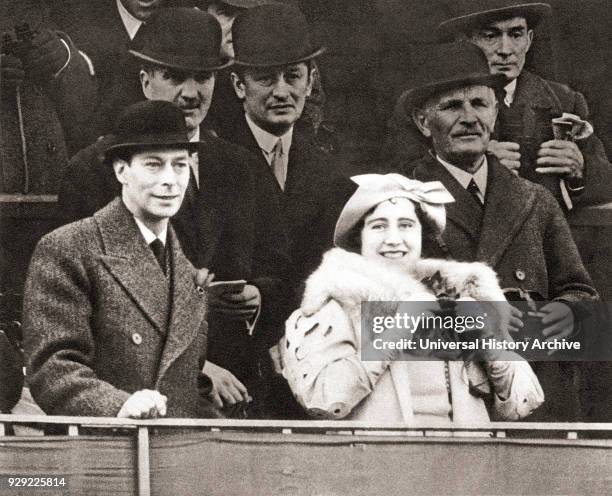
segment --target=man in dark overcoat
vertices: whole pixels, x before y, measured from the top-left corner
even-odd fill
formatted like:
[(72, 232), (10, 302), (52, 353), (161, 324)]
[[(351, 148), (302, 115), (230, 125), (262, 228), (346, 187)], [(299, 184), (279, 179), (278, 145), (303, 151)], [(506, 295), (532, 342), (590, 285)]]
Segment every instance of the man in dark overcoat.
[[(142, 29), (140, 41), (132, 46), (132, 55), (141, 62), (141, 91), (146, 98), (172, 101), (182, 109), (190, 140), (200, 141), (192, 165), (193, 174), (181, 210), (172, 221), (185, 254), (197, 268), (205, 267), (215, 274), (217, 280), (246, 280), (242, 292), (218, 294), (211, 298), (209, 320), (210, 328), (208, 373), (215, 384), (214, 396), (219, 406), (237, 404), (253, 396), (259, 417), (264, 415), (261, 399), (265, 385), (260, 372), (268, 360), (267, 349), (278, 340), (287, 311), (288, 287), (284, 280), (291, 275), (286, 238), (281, 225), (279, 208), (274, 190), (262, 174), (257, 174), (257, 158), (244, 149), (209, 135), (202, 127), (213, 93), (216, 70), (228, 63), (218, 55), (222, 31), (213, 17), (195, 8), (163, 9)], [(110, 170), (101, 163), (100, 156), (106, 137), (75, 155), (60, 192), (60, 211), (67, 222), (89, 215), (109, 202), (118, 193), (119, 185)]]
[(198, 384), (206, 353), (205, 287), (209, 280), (207, 270), (196, 271), (183, 253), (169, 218), (178, 211), (189, 181), (189, 155), (197, 145), (188, 141), (183, 115), (172, 103), (155, 101), (132, 105), (121, 115), (104, 154), (121, 185), (121, 196), (90, 217), (60, 228), (45, 236), (37, 246), (28, 273), (24, 306), (24, 332), (29, 386), (33, 397), (46, 413), (60, 415), (112, 416), (138, 418), (199, 416)]
[(303, 111), (306, 99), (312, 92), (314, 69), (312, 61), (326, 49), (312, 46), (305, 17), (296, 7), (280, 4), (271, 4), (251, 8), (240, 14), (233, 24), (232, 35), (235, 58), (232, 74), (234, 91), (242, 103), (244, 115), (230, 133), (221, 136), (255, 153), (259, 158), (257, 168), (262, 172), (282, 207), (284, 226), (289, 239), (291, 256), (297, 272), (294, 284), (299, 285), (319, 265), (322, 254), (332, 246), (333, 229), (340, 210), (354, 189), (354, 185), (341, 175), (339, 164), (329, 155), (322, 152), (309, 141), (295, 125)]
[[(422, 181), (441, 181), (456, 200), (447, 207), (447, 225), (438, 255), (461, 261), (481, 261), (491, 266), (497, 272), (502, 288), (516, 288), (537, 293), (548, 303), (541, 307), (543, 338), (572, 338), (580, 329), (577, 303), (597, 299), (597, 294), (583, 265), (561, 209), (550, 193), (543, 187), (516, 176), (487, 151), (497, 112), (494, 90), (504, 83), (503, 76), (488, 73), (486, 60), (480, 50), (471, 44), (465, 43), (441, 45), (419, 72), (419, 82), (408, 92), (406, 101), (417, 128), (432, 143), (432, 151), (400, 172)], [(570, 362), (535, 362), (534, 367), (546, 394), (546, 403), (534, 416), (540, 420), (572, 421), (578, 418), (576, 366)], [(513, 323), (516, 330), (523, 326), (522, 315), (515, 309)]]
[[(588, 123), (589, 109), (584, 96), (563, 84), (545, 79), (523, 68), (534, 37), (534, 29), (551, 11), (550, 5), (543, 3), (528, 3), (521, 0), (459, 0), (452, 3), (453, 16), (438, 26), (438, 40), (443, 41), (465, 39), (479, 47), (486, 56), (491, 74), (501, 74), (505, 79), (503, 87), (498, 90), (499, 109), (496, 126), (489, 144), (489, 152), (495, 155), (501, 163), (522, 177), (546, 187), (555, 197), (566, 213), (576, 207), (612, 201), (612, 166), (608, 160), (602, 144)], [(393, 141), (394, 152), (386, 150), (386, 159), (397, 164), (399, 160), (423, 151), (423, 144), (416, 146), (419, 142), (410, 123), (403, 96), (399, 99), (394, 127), (399, 134)], [(576, 122), (574, 129), (568, 124), (567, 133), (560, 126), (555, 132), (552, 120), (563, 116), (572, 113), (571, 121)], [(403, 115), (404, 125), (398, 124)]]

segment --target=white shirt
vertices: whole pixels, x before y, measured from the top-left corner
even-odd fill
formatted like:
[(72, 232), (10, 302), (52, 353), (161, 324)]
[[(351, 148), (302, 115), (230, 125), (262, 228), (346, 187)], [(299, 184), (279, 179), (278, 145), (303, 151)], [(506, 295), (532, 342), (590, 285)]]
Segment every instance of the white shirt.
[(251, 120), (247, 114), (245, 114), (247, 123), (268, 163), (270, 166), (272, 161), (274, 148), (279, 138), (281, 139), (282, 145), (283, 155), (282, 155), (285, 172), (285, 177), (287, 176), (286, 172), (288, 167), (288, 159), (290, 147), (292, 142), (293, 126), (284, 134), (280, 137), (272, 134), (261, 128)]
[(150, 230), (141, 220), (134, 216), (137, 225), (147, 244), (150, 245), (155, 239), (159, 238), (162, 243), (165, 247), (166, 244), (167, 234), (167, 223), (166, 226), (158, 236)]
[(517, 84), (517, 79), (514, 79), (504, 87), (505, 93), (504, 101), (503, 103), (508, 107), (510, 107), (514, 100)]
[(456, 180), (460, 183), (463, 188), (467, 190), (468, 186), (472, 179), (474, 180), (479, 190), (478, 196), (483, 204), (485, 199), (488, 173), (488, 162), (486, 156), (483, 156), (483, 162), (479, 169), (473, 174), (471, 174), (462, 169), (455, 166), (447, 162), (436, 155), (437, 160), (443, 165)]
[[(190, 163), (196, 182), (196, 186), (199, 190), (199, 160), (197, 151), (190, 156)], [(200, 140), (200, 130), (199, 126), (198, 126), (193, 137), (188, 140), (191, 142), (196, 142)]]
[(133, 40), (140, 27), (144, 22), (136, 18), (131, 14), (127, 10), (123, 5), (120, 0), (116, 0), (117, 7), (121, 18), (130, 40)]

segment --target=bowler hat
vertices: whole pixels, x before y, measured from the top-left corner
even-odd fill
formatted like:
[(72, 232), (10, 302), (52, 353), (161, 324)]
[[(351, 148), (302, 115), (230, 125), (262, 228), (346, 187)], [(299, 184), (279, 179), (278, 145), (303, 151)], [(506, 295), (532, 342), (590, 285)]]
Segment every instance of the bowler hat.
[(312, 59), (325, 51), (324, 47), (313, 47), (310, 40), (308, 23), (300, 10), (292, 6), (284, 4), (269, 4), (249, 9), (239, 15), (234, 23), (232, 30), (232, 36), (235, 55), (235, 63), (240, 65), (266, 67), (284, 65), (306, 61)]
[(154, 147), (184, 148), (191, 152), (196, 150), (199, 144), (198, 142), (190, 142), (187, 137), (188, 135), (184, 117), (182, 111), (170, 101), (147, 100), (130, 106), (121, 112), (110, 135), (105, 137), (106, 146), (104, 152), (104, 161), (109, 163), (119, 150), (132, 149), (136, 150)]
[(443, 42), (455, 40), (458, 35), (473, 30), (489, 23), (512, 17), (525, 17), (529, 27), (534, 27), (546, 16), (551, 13), (551, 6), (546, 3), (524, 3), (524, 0), (455, 0), (452, 5), (454, 16), (440, 23), (437, 29), (438, 40)]
[(194, 8), (168, 8), (159, 10), (140, 30), (130, 47), (129, 52), (137, 58), (156, 64), (186, 71), (215, 71), (231, 65), (231, 60), (220, 57), (221, 33), (221, 28), (217, 20), (211, 15)]
[(422, 104), (434, 95), (461, 87), (475, 85), (483, 85), (498, 89), (508, 82), (503, 74), (490, 74), (486, 57), (479, 48), (469, 42), (457, 42), (459, 43), (442, 44), (433, 46), (429, 55), (418, 69), (416, 75), (416, 81), (413, 86), (401, 95), (406, 110), (409, 115), (415, 107)]

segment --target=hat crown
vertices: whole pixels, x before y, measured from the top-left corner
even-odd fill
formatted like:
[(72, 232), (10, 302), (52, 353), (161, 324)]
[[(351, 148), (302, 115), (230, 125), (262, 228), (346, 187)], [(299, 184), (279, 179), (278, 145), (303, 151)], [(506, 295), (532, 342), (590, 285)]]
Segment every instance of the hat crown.
[(222, 35), (220, 26), (217, 20), (211, 15), (198, 9), (185, 7), (160, 9), (147, 23), (140, 28), (130, 47), (131, 53), (140, 58), (171, 67), (197, 71), (212, 70), (224, 63), (220, 58), (220, 51)]
[(454, 0), (450, 6), (451, 12), (454, 17), (464, 16), (478, 14), (486, 12), (495, 12), (499, 11), (501, 16), (512, 15), (512, 12), (519, 16), (522, 11), (526, 11), (530, 9), (534, 6), (548, 5), (540, 2), (525, 2), (525, 0)]
[(145, 135), (152, 135), (157, 136), (167, 134), (173, 134), (180, 135), (185, 140), (187, 140), (187, 130), (184, 117), (180, 109), (171, 102), (154, 100), (147, 100), (130, 106), (120, 113), (118, 117), (114, 128), (112, 134), (121, 140), (128, 140), (132, 137), (141, 137)]
[(315, 49), (311, 42), (307, 20), (300, 10), (290, 5), (280, 4), (267, 4), (249, 9), (239, 15), (232, 28), (232, 34), (236, 63), (255, 66), (267, 66), (282, 65), (307, 60), (321, 53), (324, 49)]
[(471, 75), (478, 75), (489, 76), (489, 66), (485, 55), (479, 48), (472, 44), (467, 42), (461, 42), (459, 43), (451, 43), (434, 47), (429, 55), (419, 67), (416, 74), (416, 86), (420, 86), (430, 84), (437, 81), (446, 81), (459, 80)]

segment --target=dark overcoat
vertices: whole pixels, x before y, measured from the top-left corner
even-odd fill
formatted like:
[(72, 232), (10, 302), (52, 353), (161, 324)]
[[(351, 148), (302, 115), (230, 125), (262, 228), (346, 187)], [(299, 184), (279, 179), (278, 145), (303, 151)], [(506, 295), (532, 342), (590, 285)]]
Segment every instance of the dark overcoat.
[[(543, 187), (516, 176), (499, 163), (495, 157), (487, 155), (489, 166), (484, 213), (471, 196), (438, 161), (429, 154), (410, 165), (410, 177), (423, 181), (442, 181), (456, 201), (447, 205), (447, 225), (444, 233), (445, 255), (454, 260), (470, 262), (486, 262), (498, 275), (501, 287), (537, 291), (544, 299), (575, 302), (596, 300), (597, 294), (583, 265), (561, 209), (550, 193)], [(580, 414), (580, 406), (577, 401), (579, 384), (578, 370), (571, 363), (557, 362), (540, 362), (533, 365), (545, 391), (546, 403), (532, 416), (533, 420), (562, 421), (576, 421)]]
[(243, 117), (231, 134), (224, 138), (239, 145), (257, 155), (258, 159), (253, 165), (256, 175), (261, 178), (261, 184), (267, 184), (267, 189), (272, 189), (281, 206), (284, 227), (289, 241), (289, 252), (295, 268), (295, 287), (299, 286), (320, 264), (323, 253), (333, 246), (333, 234), (337, 218), (344, 205), (357, 186), (342, 175), (340, 166), (332, 156), (315, 147), (309, 139), (302, 136), (298, 129), (294, 127), (292, 144), (289, 151), (287, 177), (284, 192), (280, 187), (256, 140)]
[(171, 227), (168, 242), (170, 264), (169, 279), (165, 277), (130, 213), (119, 198), (91, 217), (63, 227), (45, 236), (35, 250), (27, 278), (24, 308), (24, 331), (28, 381), (33, 397), (47, 414), (62, 415), (115, 416), (131, 393), (143, 389), (155, 389), (168, 396), (168, 417), (195, 417), (198, 413), (198, 378), (205, 360), (207, 325), (205, 319), (205, 297), (196, 290), (195, 270), (183, 253)]

